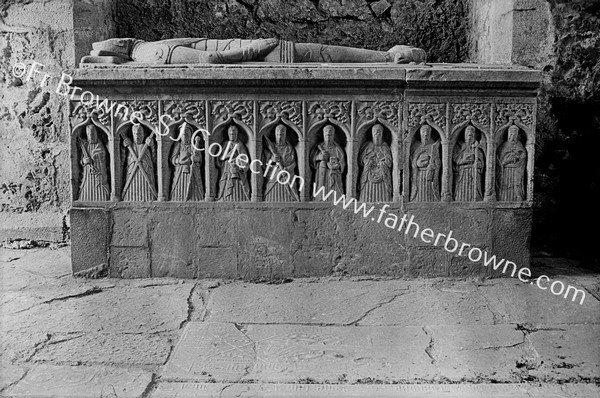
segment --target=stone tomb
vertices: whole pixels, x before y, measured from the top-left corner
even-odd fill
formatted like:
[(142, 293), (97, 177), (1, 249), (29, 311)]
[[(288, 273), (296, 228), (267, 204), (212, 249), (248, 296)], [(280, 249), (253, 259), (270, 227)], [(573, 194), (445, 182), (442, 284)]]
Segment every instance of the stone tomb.
[[(313, 196), (313, 181), (360, 201), (377, 202), (374, 216), (385, 202), (390, 213), (414, 215), (419, 227), (446, 234), (452, 229), (453, 237), (523, 266), (528, 266), (531, 227), (537, 90), (541, 74), (525, 68), (472, 65), (318, 64), (273, 64), (147, 66), (132, 63), (124, 65), (89, 65), (73, 72), (74, 84), (95, 96), (73, 97), (70, 103), (73, 205), (70, 211), (73, 271), (85, 274), (107, 269), (110, 276), (127, 278), (154, 277), (272, 279), (340, 274), (420, 277), (491, 275), (490, 269), (381, 224)], [(227, 145), (255, 161), (253, 171), (207, 154)], [(270, 158), (277, 162), (277, 171), (286, 170), (294, 181), (279, 185), (273, 172), (262, 173)], [(98, 108), (97, 96), (108, 101)]]

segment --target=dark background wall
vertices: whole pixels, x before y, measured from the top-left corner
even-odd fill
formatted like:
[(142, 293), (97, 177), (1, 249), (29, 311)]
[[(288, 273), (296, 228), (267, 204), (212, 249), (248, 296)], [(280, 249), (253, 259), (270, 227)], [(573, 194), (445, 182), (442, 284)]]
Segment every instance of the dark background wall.
[(377, 50), (386, 50), (397, 44), (408, 44), (428, 49), (431, 62), (460, 62), (467, 58), (468, 52), (467, 36), (469, 28), (467, 8), (468, 0), (237, 0), (205, 0), (201, 1), (185, 0), (117, 0), (117, 28), (119, 36), (153, 40), (181, 37), (244, 38), (274, 37), (301, 42), (312, 42), (359, 47)]
[(534, 219), (533, 244), (536, 248), (549, 252), (583, 258), (590, 265), (600, 266), (598, 247), (600, 232), (597, 228), (600, 217), (600, 158), (597, 153), (600, 143), (600, 0), (551, 0), (550, 5), (555, 27), (555, 49), (556, 63), (545, 67), (546, 82), (543, 86), (540, 98), (537, 135), (536, 184), (536, 210)]

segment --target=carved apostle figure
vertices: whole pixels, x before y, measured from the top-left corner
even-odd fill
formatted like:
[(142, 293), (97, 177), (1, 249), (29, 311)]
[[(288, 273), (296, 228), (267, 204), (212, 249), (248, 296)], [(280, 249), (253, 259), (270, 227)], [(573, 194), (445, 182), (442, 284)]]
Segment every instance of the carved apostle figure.
[(98, 137), (97, 127), (92, 124), (86, 126), (86, 142), (79, 140), (79, 143), (82, 154), (81, 162), (82, 168), (82, 177), (79, 194), (79, 200), (84, 201), (109, 201), (110, 191), (107, 172), (107, 153), (106, 149)]
[(420, 135), (421, 141), (416, 146), (411, 154), (411, 195), (410, 200), (413, 202), (431, 202), (440, 200), (439, 178), (441, 166), (440, 147), (440, 142), (431, 140), (431, 126), (427, 124), (420, 127)]
[(314, 43), (297, 43), (275, 39), (258, 39), (254, 40), (232, 39), (180, 38), (151, 42), (130, 38), (115, 38), (94, 43), (90, 55), (82, 59), (81, 63), (121, 63), (129, 61), (152, 64), (189, 64), (206, 63), (223, 64), (250, 61), (256, 62), (291, 63), (323, 62), (330, 63), (375, 63), (390, 62), (397, 63), (424, 62), (427, 56), (425, 50), (405, 45), (396, 45), (386, 52), (339, 46), (332, 46)]
[[(327, 125), (323, 129), (324, 142), (317, 145), (312, 151), (310, 158), (312, 168), (315, 169), (315, 181), (317, 188), (324, 187), (324, 196), (331, 191), (335, 191), (338, 198), (344, 193), (344, 189), (342, 179), (342, 175), (346, 166), (345, 154), (342, 148), (334, 139), (335, 128), (331, 125)], [(320, 198), (316, 197), (315, 200), (323, 200)]]
[[(267, 144), (267, 149), (264, 154), (264, 159), (268, 159), (266, 162), (266, 166), (272, 165), (268, 173), (264, 197), (266, 202), (283, 202), (300, 201), (296, 187), (287, 183), (283, 183), (280, 181), (289, 181), (293, 179), (297, 162), (295, 149), (287, 140), (287, 127), (283, 124), (278, 124), (275, 130), (275, 144), (265, 136)], [(286, 174), (278, 180), (281, 173)]]
[[(245, 146), (239, 139), (239, 131), (237, 126), (231, 125), (228, 129), (228, 136), (229, 140), (224, 143), (225, 153), (221, 158), (217, 158), (217, 166), (221, 171), (219, 183), (219, 189), (218, 200), (225, 201), (250, 201), (250, 186), (248, 180), (248, 171), (249, 159), (248, 152)], [(245, 156), (245, 162), (244, 157), (239, 156)]]
[(379, 124), (375, 124), (372, 128), (372, 135), (373, 141), (368, 143), (359, 156), (359, 164), (362, 168), (362, 173), (360, 183), (360, 193), (359, 200), (366, 202), (388, 202), (392, 200), (392, 155), (388, 144), (383, 141), (383, 126)]
[(123, 142), (126, 149), (125, 182), (122, 197), (124, 201), (153, 201), (157, 199), (157, 194), (154, 161), (154, 143), (151, 135), (145, 139), (144, 129), (140, 123), (132, 127), (133, 142), (125, 136)]
[(462, 143), (459, 150), (455, 154), (453, 159), (454, 167), (454, 201), (479, 201), (483, 200), (483, 188), (485, 159), (485, 155), (475, 138), (475, 128), (469, 125), (465, 130), (465, 142)]
[(508, 140), (499, 148), (498, 157), (499, 187), (499, 201), (521, 201), (525, 200), (525, 173), (527, 157), (527, 153), (525, 148), (518, 138), (519, 132), (519, 128), (515, 125), (511, 125), (508, 130)]
[(174, 167), (174, 172), (171, 193), (171, 201), (200, 201), (204, 199), (204, 190), (202, 180), (202, 171), (201, 164), (202, 162), (200, 137), (194, 136), (195, 141), (192, 146), (192, 130), (190, 125), (184, 122), (180, 127), (179, 141), (174, 146), (171, 158), (171, 162)]

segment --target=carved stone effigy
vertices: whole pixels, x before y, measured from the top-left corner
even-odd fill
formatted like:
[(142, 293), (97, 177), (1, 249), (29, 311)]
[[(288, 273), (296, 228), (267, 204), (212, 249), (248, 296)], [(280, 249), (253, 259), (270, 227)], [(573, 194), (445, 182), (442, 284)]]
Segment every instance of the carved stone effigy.
[(248, 180), (249, 165), (248, 161), (238, 161), (240, 155), (244, 155), (249, 160), (248, 152), (243, 142), (239, 141), (239, 131), (237, 126), (232, 125), (227, 128), (228, 140), (223, 143), (224, 153), (222, 157), (217, 159), (218, 165), (220, 171), (218, 200), (225, 201), (250, 201), (250, 186)]
[(366, 202), (388, 202), (392, 201), (393, 192), (392, 183), (392, 154), (389, 145), (383, 141), (383, 125), (377, 124), (372, 127), (372, 136), (373, 140), (367, 143), (359, 156), (359, 166), (362, 167), (362, 173), (360, 181), (360, 191), (359, 200)]
[(145, 128), (140, 124), (132, 126), (131, 130), (132, 138), (123, 135), (124, 169), (124, 183), (122, 191), (122, 196), (124, 201), (139, 201), (143, 202), (156, 200), (158, 195), (156, 186), (154, 145), (153, 136), (145, 134)]
[[(263, 163), (265, 166), (265, 171), (268, 175), (264, 193), (264, 200), (267, 202), (286, 202), (299, 201), (299, 197), (296, 186), (283, 182), (292, 180), (296, 176), (297, 158), (296, 152), (294, 148), (287, 139), (287, 127), (283, 124), (279, 124), (275, 129), (275, 140), (274, 144), (267, 136), (264, 137), (267, 145), (263, 158)], [(272, 170), (268, 170), (270, 165)], [(281, 177), (282, 173), (286, 174)]]
[(410, 158), (411, 170), (411, 191), (410, 200), (414, 202), (432, 202), (440, 200), (440, 172), (441, 168), (440, 145), (440, 141), (431, 139), (431, 126), (425, 124), (420, 127), (420, 141), (415, 144)]
[(110, 197), (110, 189), (107, 171), (108, 170), (107, 155), (106, 149), (103, 143), (99, 139), (96, 125), (90, 124), (85, 127), (86, 139), (79, 140), (79, 147), (81, 151), (81, 158), (82, 174), (78, 200), (85, 201), (107, 201)]
[[(343, 148), (335, 141), (335, 128), (331, 125), (326, 125), (323, 129), (323, 142), (318, 144), (312, 149), (310, 157), (311, 166), (314, 170), (314, 179), (317, 189), (323, 186), (324, 190), (323, 196), (330, 191), (335, 192), (337, 198), (343, 195), (345, 190), (342, 176), (346, 168), (346, 160)], [(316, 196), (314, 200), (326, 200), (320, 196)]]
[(498, 198), (500, 201), (513, 202), (519, 202), (525, 200), (525, 173), (527, 157), (527, 152), (524, 146), (519, 140), (519, 128), (515, 125), (508, 127), (508, 136), (507, 141), (500, 146), (498, 153)]
[(455, 176), (454, 195), (454, 200), (459, 201), (479, 201), (483, 200), (483, 194), (485, 175), (485, 146), (482, 147), (481, 142), (476, 140), (476, 131), (474, 126), (467, 126), (464, 132), (464, 141), (460, 143), (453, 158), (454, 172)]
[(200, 143), (201, 140), (199, 136), (194, 136), (194, 142), (192, 142), (192, 130), (191, 126), (185, 123), (181, 125), (178, 140), (174, 146), (172, 151), (171, 162), (174, 168), (173, 178), (170, 199), (172, 201), (200, 201), (204, 199), (204, 191), (202, 177), (204, 173), (202, 168), (203, 158)]
[[(381, 64), (277, 66), (281, 60), (307, 56), (307, 46), (281, 41), (264, 54), (270, 42), (214, 42), (197, 40), (192, 43), (162, 42), (137, 47), (123, 65), (90, 63), (73, 73), (74, 84), (108, 101), (103, 108), (75, 94), (70, 104), (73, 206), (70, 213), (74, 273), (98, 266), (114, 277), (213, 277), (255, 279), (309, 276), (376, 274), (395, 276), (437, 276), (492, 275), (491, 270), (445, 252), (442, 247), (417, 243), (413, 237), (387, 229), (378, 212), (384, 203), (388, 213), (409, 214), (421, 226), (443, 234), (452, 229), (454, 237), (526, 266), (528, 260), (533, 196), (536, 102), (540, 73), (528, 69), (461, 65), (403, 66), (385, 60), (382, 54), (332, 49), (331, 57), (379, 56)], [(376, 205), (369, 217), (351, 212), (315, 196), (314, 187)], [(152, 66), (140, 64), (139, 51), (145, 47), (165, 50), (172, 64), (193, 56), (196, 65), (181, 66)], [(197, 62), (208, 53), (221, 63), (248, 57), (260, 62), (242, 65), (215, 65)], [(113, 57), (105, 47), (91, 57)], [(90, 62), (105, 62), (106, 58), (90, 58)]]

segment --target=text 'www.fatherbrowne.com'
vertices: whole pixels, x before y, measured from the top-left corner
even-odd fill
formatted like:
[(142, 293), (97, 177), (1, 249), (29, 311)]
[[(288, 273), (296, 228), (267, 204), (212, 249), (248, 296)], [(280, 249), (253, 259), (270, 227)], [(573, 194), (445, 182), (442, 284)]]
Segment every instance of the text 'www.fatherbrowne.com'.
[(394, 213), (385, 211), (390, 206), (386, 203), (377, 211), (375, 206), (360, 202), (353, 198), (348, 198), (343, 194), (339, 195), (335, 190), (326, 191), (325, 187), (313, 184), (313, 197), (328, 201), (332, 201), (335, 206), (339, 206), (346, 210), (353, 210), (355, 214), (361, 214), (366, 218), (370, 217), (373, 222), (382, 223), (388, 228), (402, 232), (406, 235), (412, 234), (413, 238), (419, 238), (425, 243), (442, 246), (449, 253), (465, 256), (473, 263), (479, 263), (496, 271), (500, 270), (505, 275), (509, 269), (511, 278), (517, 276), (520, 281), (534, 285), (543, 290), (549, 290), (552, 294), (566, 298), (571, 296), (573, 302), (580, 296), (580, 306), (585, 301), (585, 291), (559, 281), (553, 281), (545, 274), (531, 280), (532, 272), (528, 267), (518, 267), (516, 263), (503, 258), (498, 259), (496, 255), (491, 255), (487, 251), (455, 239), (451, 230), (446, 234), (436, 233), (430, 228), (421, 229), (419, 224), (414, 221), (414, 215), (404, 214), (400, 217)]

